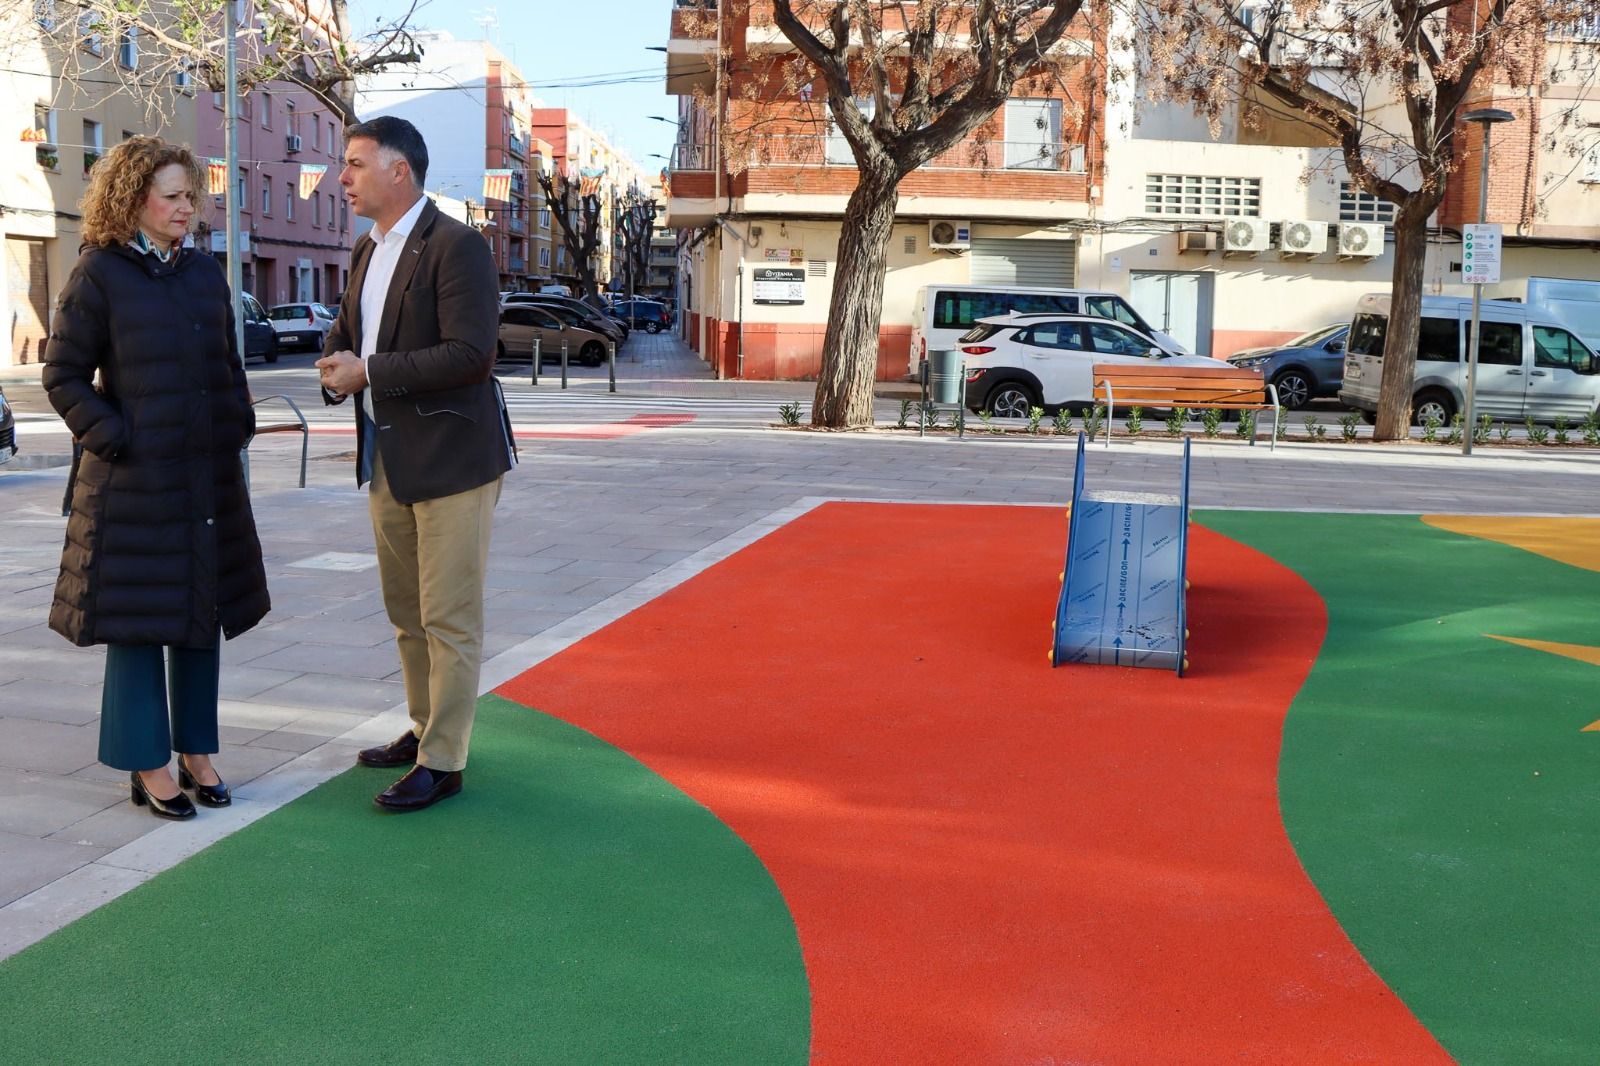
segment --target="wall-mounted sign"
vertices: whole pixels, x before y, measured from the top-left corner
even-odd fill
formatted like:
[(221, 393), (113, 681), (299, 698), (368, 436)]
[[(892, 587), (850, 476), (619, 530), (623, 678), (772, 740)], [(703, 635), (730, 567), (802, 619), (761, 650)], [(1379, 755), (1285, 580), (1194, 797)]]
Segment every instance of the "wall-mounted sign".
[(774, 305), (799, 305), (805, 303), (805, 270), (796, 268), (755, 268), (753, 272), (753, 299), (755, 304)]
[(804, 261), (804, 250), (800, 248), (767, 248), (765, 252), (765, 259), (769, 262), (783, 262), (792, 265), (801, 265)]

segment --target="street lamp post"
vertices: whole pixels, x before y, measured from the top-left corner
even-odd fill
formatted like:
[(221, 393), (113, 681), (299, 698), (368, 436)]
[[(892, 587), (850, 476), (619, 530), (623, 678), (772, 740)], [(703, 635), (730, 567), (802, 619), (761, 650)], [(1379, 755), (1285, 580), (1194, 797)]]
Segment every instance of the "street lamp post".
[[(1475, 425), (1475, 390), (1477, 369), (1481, 344), (1481, 305), (1482, 281), (1474, 281), (1473, 288), (1471, 343), (1469, 347), (1462, 446), (1462, 454), (1467, 457), (1472, 454)], [(1463, 117), (1465, 121), (1479, 123), (1482, 130), (1480, 169), (1480, 188), (1478, 221), (1481, 225), (1486, 221), (1491, 131), (1494, 124), (1514, 121), (1515, 117), (1510, 111), (1493, 108), (1482, 108), (1467, 112)]]

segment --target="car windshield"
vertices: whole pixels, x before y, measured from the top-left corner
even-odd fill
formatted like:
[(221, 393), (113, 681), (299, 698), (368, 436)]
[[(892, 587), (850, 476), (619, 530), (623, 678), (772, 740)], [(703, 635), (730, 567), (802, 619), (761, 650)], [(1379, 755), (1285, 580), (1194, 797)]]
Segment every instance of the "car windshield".
[(1313, 347), (1324, 343), (1333, 335), (1346, 328), (1346, 324), (1341, 323), (1322, 327), (1290, 340), (1284, 347)]
[(297, 320), (309, 317), (309, 313), (304, 306), (292, 305), (275, 307), (269, 313), (270, 318), (277, 321)]

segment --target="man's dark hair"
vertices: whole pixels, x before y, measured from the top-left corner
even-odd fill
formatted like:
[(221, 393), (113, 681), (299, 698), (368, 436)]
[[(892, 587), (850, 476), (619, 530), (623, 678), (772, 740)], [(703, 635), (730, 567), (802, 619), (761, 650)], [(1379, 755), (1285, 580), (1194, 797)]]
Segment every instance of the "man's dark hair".
[(361, 136), (375, 141), (381, 149), (388, 149), (399, 153), (408, 164), (418, 190), (424, 187), (429, 158), (425, 141), (415, 126), (407, 120), (393, 116), (384, 115), (346, 127), (345, 140)]

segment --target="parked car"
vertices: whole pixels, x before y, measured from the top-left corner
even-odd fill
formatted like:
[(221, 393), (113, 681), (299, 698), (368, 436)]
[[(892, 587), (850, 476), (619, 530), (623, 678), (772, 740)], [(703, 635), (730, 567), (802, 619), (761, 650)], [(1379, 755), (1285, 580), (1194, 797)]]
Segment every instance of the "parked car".
[(1306, 407), (1313, 399), (1337, 396), (1343, 380), (1344, 352), (1350, 326), (1346, 323), (1325, 326), (1293, 339), (1280, 347), (1260, 347), (1241, 350), (1228, 356), (1226, 361), (1235, 367), (1261, 370), (1266, 380), (1276, 386), (1280, 404), (1285, 408), (1297, 410)]
[[(1563, 417), (1576, 425), (1600, 410), (1600, 360), (1560, 315), (1546, 308), (1489, 299), (1481, 307), (1482, 344), (1478, 352), (1474, 410), (1478, 414), (1515, 425), (1529, 419), (1548, 423)], [(1418, 346), (1413, 381), (1413, 417), (1419, 425), (1431, 419), (1446, 426), (1463, 409), (1473, 301), (1464, 297), (1425, 296), (1422, 301)], [(1373, 417), (1378, 406), (1391, 296), (1383, 293), (1363, 296), (1358, 303), (1348, 340), (1340, 401)]]
[(502, 363), (513, 359), (531, 361), (534, 338), (540, 338), (541, 362), (560, 362), (562, 343), (566, 342), (569, 362), (595, 367), (602, 365), (606, 361), (608, 337), (581, 324), (576, 317), (566, 317), (561, 308), (539, 306), (531, 304), (512, 304), (501, 309), (497, 357)]
[(1114, 320), (1156, 340), (1163, 350), (1180, 355), (1190, 354), (1177, 340), (1153, 328), (1120, 294), (1099, 290), (999, 285), (924, 285), (917, 293), (912, 319), (911, 352), (913, 367), (932, 350), (948, 349), (979, 321), (989, 317), (1011, 314), (1087, 315)]
[(664, 305), (656, 301), (634, 298), (636, 299), (617, 301), (612, 305), (608, 313), (619, 320), (626, 322), (633, 328), (642, 328), (653, 335), (669, 327), (672, 320)]
[(1171, 366), (1218, 366), (1216, 359), (1173, 352), (1133, 328), (1094, 315), (1014, 314), (980, 319), (962, 338), (957, 346), (967, 365), (967, 406), (976, 413), (986, 412), (1005, 417), (1027, 417), (1034, 406), (1052, 410), (1067, 406), (1090, 406), (1095, 400), (1091, 367), (1097, 363), (1140, 363), (1159, 359)]
[(319, 303), (292, 303), (276, 305), (270, 310), (269, 317), (278, 335), (277, 340), (280, 350), (296, 347), (303, 347), (320, 352), (328, 333), (333, 326), (336, 316), (334, 311)]
[(7, 462), (17, 453), (16, 443), (15, 420), (12, 410), (4, 395), (3, 389), (0, 389), (0, 462)]
[(241, 298), (243, 309), (245, 349), (245, 359), (260, 357), (270, 364), (278, 362), (278, 341), (275, 327), (260, 303), (250, 293), (242, 293)]
[(626, 325), (608, 317), (603, 313), (579, 299), (541, 292), (537, 293), (513, 293), (502, 299), (502, 307), (514, 305), (557, 307), (579, 316), (586, 327), (603, 334), (620, 346), (626, 341), (629, 331)]

